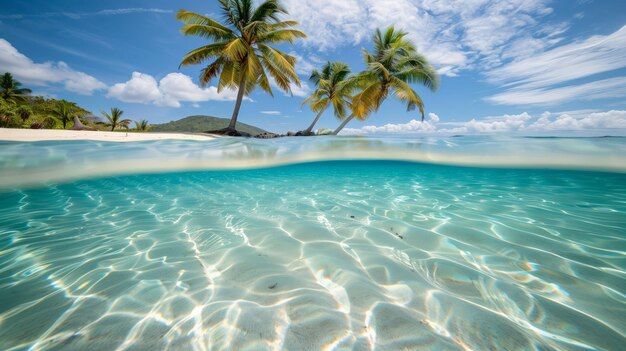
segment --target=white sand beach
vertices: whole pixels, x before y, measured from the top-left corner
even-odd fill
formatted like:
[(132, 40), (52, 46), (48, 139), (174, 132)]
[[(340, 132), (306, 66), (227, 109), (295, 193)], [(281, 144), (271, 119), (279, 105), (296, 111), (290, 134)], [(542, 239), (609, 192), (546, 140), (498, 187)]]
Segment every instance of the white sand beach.
[(174, 139), (183, 140), (208, 140), (216, 137), (215, 135), (196, 133), (148, 133), (126, 132), (88, 131), (56, 130), (41, 129), (37, 130), (29, 129), (18, 129), (0, 128), (0, 140), (11, 141), (36, 141), (59, 140), (87, 140), (117, 142), (130, 142), (154, 140)]

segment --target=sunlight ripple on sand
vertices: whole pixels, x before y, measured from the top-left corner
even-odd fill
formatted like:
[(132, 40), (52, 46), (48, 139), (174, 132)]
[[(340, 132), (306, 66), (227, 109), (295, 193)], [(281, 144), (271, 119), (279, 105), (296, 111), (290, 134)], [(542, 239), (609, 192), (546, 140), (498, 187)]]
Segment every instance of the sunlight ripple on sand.
[(626, 306), (624, 302), (626, 203), (626, 177), (617, 173), (460, 168), (407, 163), (362, 161), (321, 163), (257, 170), (141, 175), (85, 181), (2, 193), (0, 251), (0, 348), (7, 350), (112, 350), (204, 350), (319, 349), (530, 350), (619, 349), (624, 342)]

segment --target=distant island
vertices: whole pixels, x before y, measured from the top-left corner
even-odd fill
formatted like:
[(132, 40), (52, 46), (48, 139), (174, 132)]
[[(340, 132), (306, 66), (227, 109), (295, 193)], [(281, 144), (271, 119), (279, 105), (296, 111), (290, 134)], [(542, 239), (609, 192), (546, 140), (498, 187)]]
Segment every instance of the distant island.
[[(193, 115), (177, 120), (162, 124), (150, 124), (150, 131), (157, 132), (189, 132), (200, 133), (225, 128), (229, 125), (230, 119), (201, 115)], [(257, 135), (261, 133), (266, 133), (266, 131), (257, 127), (238, 122), (237, 127), (239, 131), (253, 135)]]

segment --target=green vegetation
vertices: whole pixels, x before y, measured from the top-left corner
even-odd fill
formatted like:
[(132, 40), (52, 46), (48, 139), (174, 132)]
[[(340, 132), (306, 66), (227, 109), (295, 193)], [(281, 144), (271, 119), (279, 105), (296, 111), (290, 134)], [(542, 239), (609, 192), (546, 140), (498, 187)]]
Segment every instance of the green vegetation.
[[(150, 126), (147, 120), (134, 121), (136, 131), (177, 132), (209, 132), (236, 136), (266, 134), (259, 137), (274, 137), (279, 136), (237, 121), (243, 98), (258, 87), (273, 96), (272, 85), (286, 92), (291, 92), (292, 84), (301, 85), (295, 70), (296, 58), (272, 47), (282, 43), (290, 43), (307, 36), (295, 28), (297, 22), (283, 19), (288, 13), (277, 0), (218, 0), (224, 20), (223, 24), (199, 13), (182, 10), (175, 17), (184, 23), (181, 31), (184, 35), (202, 37), (210, 42), (184, 55), (180, 67), (208, 62), (200, 75), (200, 83), (204, 87), (217, 78), (217, 90), (229, 89), (238, 90), (231, 120), (208, 116), (192, 116), (168, 123)], [(437, 73), (407, 37), (407, 33), (392, 26), (383, 31), (377, 29), (373, 36), (373, 51), (363, 50), (366, 69), (353, 75), (349, 66), (342, 62), (328, 62), (319, 70), (313, 70), (309, 79), (315, 86), (315, 90), (304, 102), (316, 115), (309, 127), (294, 135), (313, 135), (313, 129), (323, 114), (331, 107), (336, 118), (343, 122), (331, 133), (326, 129), (317, 131), (317, 135), (338, 133), (353, 119), (364, 121), (372, 114), (377, 112), (390, 95), (407, 104), (407, 111), (419, 110), (424, 121), (424, 102), (410, 84), (419, 84), (433, 91), (438, 88), (439, 80)], [(8, 72), (0, 77), (0, 127), (21, 128), (66, 128), (103, 130), (130, 129), (131, 119), (121, 119), (124, 112), (116, 107), (109, 112), (102, 112), (108, 123), (85, 119), (90, 112), (69, 101), (30, 96), (31, 90), (25, 88)]]
[(423, 122), (424, 116), (423, 101), (417, 93), (410, 87), (408, 83), (418, 83), (432, 90), (438, 88), (438, 77), (436, 71), (429, 64), (424, 57), (418, 54), (414, 44), (405, 38), (408, 33), (401, 31), (396, 31), (392, 25), (384, 33), (377, 29), (373, 37), (374, 45), (374, 53), (364, 50), (365, 63), (368, 65), (366, 70), (358, 74), (356, 78), (359, 82), (361, 89), (352, 99), (352, 115), (345, 119), (333, 134), (337, 134), (355, 117), (360, 120), (366, 120), (372, 112), (377, 112), (390, 93), (400, 100), (407, 103), (407, 111), (411, 111), (418, 107)]
[[(65, 129), (74, 127), (74, 117), (78, 116), (83, 124), (91, 129), (116, 131), (122, 129), (129, 131), (135, 131), (146, 132), (150, 131), (161, 132), (193, 132), (200, 133), (225, 128), (229, 125), (229, 119), (207, 116), (191, 116), (164, 124), (150, 125), (146, 119), (134, 121), (134, 128), (130, 129), (131, 120), (122, 118), (124, 111), (118, 108), (113, 108), (108, 112), (101, 112), (107, 122), (97, 122), (97, 119), (84, 117), (93, 117), (90, 112), (80, 107), (76, 103), (64, 100), (49, 99), (38, 96), (30, 96), (30, 89), (20, 88), (20, 83), (12, 79), (11, 73), (2, 76), (5, 81), (10, 81), (6, 77), (10, 77), (11, 82), (9, 92), (6, 96), (10, 97), (7, 101), (4, 97), (5, 90), (0, 91), (0, 127), (11, 128), (54, 129)], [(267, 131), (250, 125), (238, 123), (239, 131), (252, 135), (256, 135)]]
[(139, 131), (145, 132), (149, 131), (151, 127), (149, 124), (147, 120), (143, 120), (139, 121), (134, 121), (135, 125), (135, 129)]
[(340, 120), (345, 119), (347, 110), (349, 110), (353, 92), (357, 87), (357, 80), (350, 76), (350, 69), (348, 65), (342, 62), (328, 62), (322, 67), (321, 71), (314, 70), (311, 75), (310, 80), (316, 86), (316, 90), (302, 103), (309, 105), (312, 111), (317, 112), (317, 115), (309, 127), (300, 134), (310, 135), (315, 125), (326, 109), (332, 105), (335, 117)]
[[(229, 119), (207, 116), (198, 115), (196, 116), (191, 116), (175, 121), (163, 124), (156, 124), (151, 126), (151, 131), (156, 132), (189, 132), (200, 133), (214, 130), (218, 130), (227, 127), (229, 124)], [(267, 132), (259, 128), (239, 122), (237, 125), (239, 131), (253, 135)]]
[(111, 112), (109, 113), (103, 111), (102, 113), (104, 117), (108, 120), (108, 124), (105, 124), (111, 128), (111, 131), (114, 131), (118, 126), (125, 129), (129, 129), (131, 121), (130, 119), (120, 119), (124, 112), (118, 108), (111, 108)]
[[(178, 11), (177, 18), (186, 24), (180, 30), (185, 35), (197, 36), (210, 40), (209, 44), (193, 50), (184, 56), (181, 67), (211, 61), (202, 71), (200, 78), (201, 84), (205, 86), (214, 78), (219, 77), (218, 92), (225, 88), (239, 89), (233, 113), (228, 127), (217, 131), (229, 135), (240, 135), (235, 128), (243, 97), (248, 94), (258, 85), (271, 95), (270, 77), (278, 87), (289, 92), (292, 83), (300, 84), (294, 68), (296, 59), (268, 45), (294, 41), (300, 38), (306, 38), (305, 34), (293, 28), (299, 23), (292, 21), (282, 21), (278, 18), (288, 14), (277, 0), (266, 0), (254, 8), (252, 0), (219, 0), (225, 24), (200, 14), (184, 10)], [(355, 75), (350, 75), (350, 68), (343, 62), (327, 62), (320, 71), (314, 70), (310, 78), (317, 88), (304, 102), (317, 114), (309, 127), (296, 135), (312, 135), (312, 130), (325, 111), (332, 105), (335, 116), (343, 122), (332, 134), (336, 135), (353, 119), (365, 120), (377, 111), (390, 94), (407, 104), (407, 112), (418, 108), (424, 121), (424, 105), (420, 96), (409, 85), (419, 84), (434, 91), (438, 87), (439, 79), (435, 70), (417, 50), (414, 44), (406, 38), (407, 33), (391, 26), (384, 31), (376, 30), (373, 37), (374, 51), (363, 50), (366, 69)], [(348, 109), (351, 115), (346, 117)]]
[(222, 24), (201, 14), (183, 10), (178, 12), (177, 18), (186, 24), (180, 29), (183, 34), (209, 39), (211, 43), (191, 51), (184, 56), (181, 66), (198, 64), (209, 60), (213, 61), (203, 69), (200, 78), (201, 84), (206, 85), (214, 78), (219, 77), (218, 92), (225, 88), (238, 89), (235, 107), (228, 127), (221, 131), (225, 134), (238, 135), (235, 129), (239, 112), (244, 95), (249, 95), (257, 86), (271, 95), (270, 77), (274, 80), (276, 86), (287, 92), (291, 92), (291, 84), (301, 85), (294, 68), (296, 62), (296, 58), (270, 46), (284, 42), (291, 43), (299, 38), (305, 38), (306, 34), (292, 28), (298, 23), (294, 21), (282, 21), (279, 19), (288, 12), (275, 0), (265, 0), (254, 9), (253, 0), (219, 0), (225, 23)]
[(73, 120), (73, 117), (76, 113), (76, 109), (77, 107), (75, 103), (69, 102), (65, 100), (59, 100), (61, 101), (56, 101), (55, 106), (50, 111), (51, 116), (53, 116), (62, 123), (63, 129), (66, 129), (67, 123)]
[(13, 79), (11, 73), (6, 73), (0, 77), (0, 127), (11, 128), (29, 128), (38, 129), (45, 128), (49, 129), (58, 128), (67, 128), (72, 124), (72, 120), (75, 115), (82, 116), (90, 114), (86, 109), (82, 108), (71, 102), (38, 96), (30, 96), (31, 89), (21, 88), (21, 83)]
[(24, 88), (20, 88), (22, 84), (14, 79), (10, 72), (6, 72), (0, 79), (0, 95), (5, 101), (12, 102), (21, 102), (25, 101), (27, 97), (32, 91), (29, 89)]

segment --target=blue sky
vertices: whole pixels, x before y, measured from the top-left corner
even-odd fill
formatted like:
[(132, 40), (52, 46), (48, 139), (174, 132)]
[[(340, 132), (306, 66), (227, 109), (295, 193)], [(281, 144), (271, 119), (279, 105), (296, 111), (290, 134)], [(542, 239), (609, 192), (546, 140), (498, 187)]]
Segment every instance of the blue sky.
[[(344, 60), (356, 71), (363, 69), (361, 49), (368, 46), (373, 29), (393, 24), (407, 31), (420, 50), (442, 74), (441, 88), (434, 93), (415, 87), (424, 100), (428, 116), (426, 123), (417, 123), (418, 115), (414, 112), (407, 113), (403, 105), (391, 99), (366, 122), (354, 121), (347, 131), (352, 133), (421, 132), (478, 132), (626, 128), (626, 0), (610, 0), (282, 0), (309, 38), (280, 48), (300, 58), (296, 69), (305, 83), (311, 69), (328, 60)], [(173, 16), (181, 8), (220, 17), (216, 0), (166, 1), (162, 0), (122, 1), (31, 0), (27, 1), (0, 0), (0, 71), (10, 71), (36, 93), (75, 101), (97, 114), (114, 106), (123, 109), (129, 118), (161, 123), (195, 114), (231, 117), (233, 92), (218, 94), (212, 86), (204, 89), (197, 86), (200, 66), (177, 69), (183, 54), (204, 43), (201, 39), (182, 36), (179, 32), (181, 25)], [(306, 128), (314, 114), (300, 104), (312, 86), (304, 85), (290, 97), (276, 91), (274, 99), (257, 89), (243, 105), (240, 121), (279, 132)], [(317, 126), (334, 128), (338, 123), (329, 111)]]

